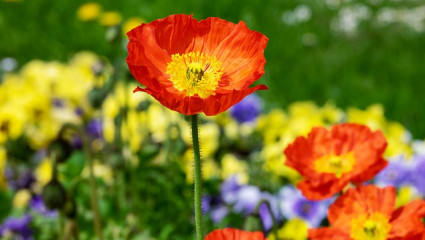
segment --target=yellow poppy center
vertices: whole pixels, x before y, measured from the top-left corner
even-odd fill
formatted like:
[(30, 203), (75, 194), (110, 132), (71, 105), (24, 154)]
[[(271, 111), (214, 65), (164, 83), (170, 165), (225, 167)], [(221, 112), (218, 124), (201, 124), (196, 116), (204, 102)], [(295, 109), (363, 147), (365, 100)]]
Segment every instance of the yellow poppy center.
[(351, 171), (356, 161), (354, 157), (354, 153), (353, 152), (349, 152), (341, 155), (337, 155), (331, 154), (321, 157), (314, 161), (314, 167), (317, 172), (324, 173), (332, 173), (338, 178), (340, 178), (343, 174)]
[(351, 221), (351, 226), (350, 237), (354, 240), (386, 240), (388, 234), (391, 229), (391, 225), (388, 217), (378, 212), (374, 212), (373, 214), (369, 215), (365, 214)]
[(171, 57), (171, 62), (168, 63), (165, 73), (169, 75), (169, 79), (177, 90), (185, 92), (185, 95), (190, 97), (197, 95), (202, 98), (206, 98), (212, 95), (215, 95), (215, 91), (217, 88), (223, 72), (221, 64), (216, 58), (200, 52), (192, 52), (184, 54), (173, 54)]

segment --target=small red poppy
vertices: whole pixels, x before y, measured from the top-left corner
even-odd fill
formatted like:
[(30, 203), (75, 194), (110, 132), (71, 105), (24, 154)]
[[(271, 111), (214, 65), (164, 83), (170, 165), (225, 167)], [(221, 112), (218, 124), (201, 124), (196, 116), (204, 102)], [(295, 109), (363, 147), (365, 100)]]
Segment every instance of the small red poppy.
[(261, 33), (248, 29), (243, 21), (236, 24), (214, 17), (199, 21), (188, 15), (177, 14), (145, 24), (140, 25), (127, 33), (129, 37), (127, 63), (131, 72), (138, 82), (145, 86), (145, 88), (137, 87), (133, 92), (140, 91), (147, 92), (168, 108), (186, 115), (191, 115), (202, 112), (209, 116), (221, 113), (240, 101), (246, 96), (257, 90), (268, 89), (265, 85), (250, 86), (264, 74), (264, 67), (265, 63), (264, 52), (268, 39)]
[(230, 228), (226, 228), (226, 229), (215, 230), (210, 233), (206, 236), (205, 240), (267, 240), (264, 236), (262, 232), (251, 232), (235, 229)]
[(330, 207), (328, 213), (328, 220), (332, 226), (314, 229), (310, 229), (308, 235), (310, 240), (421, 240), (425, 239), (425, 228), (424, 224), (421, 220), (425, 215), (425, 200), (416, 200), (395, 210), (396, 191), (394, 187), (380, 188), (373, 185), (368, 185), (354, 189), (350, 189), (338, 198)]
[(372, 132), (368, 127), (357, 124), (346, 123), (335, 125), (329, 130), (323, 127), (313, 128), (307, 137), (300, 136), (283, 151), (286, 156), (286, 165), (293, 168), (299, 172), (304, 178), (297, 186), (302, 192), (305, 197), (312, 200), (321, 200), (332, 196), (336, 193), (341, 192), (348, 183), (352, 182), (358, 184), (371, 179), (382, 169), (389, 163), (382, 157), (387, 144), (383, 134), (379, 131)]

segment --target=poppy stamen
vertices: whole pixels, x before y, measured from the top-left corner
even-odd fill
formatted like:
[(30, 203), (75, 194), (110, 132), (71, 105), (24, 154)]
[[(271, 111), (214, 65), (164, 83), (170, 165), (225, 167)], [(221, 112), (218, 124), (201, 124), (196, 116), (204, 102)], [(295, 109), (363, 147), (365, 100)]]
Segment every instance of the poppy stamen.
[(340, 178), (343, 174), (351, 171), (356, 161), (353, 152), (349, 152), (341, 155), (336, 155), (332, 154), (326, 155), (316, 160), (315, 159), (314, 165), (315, 169), (317, 172), (326, 173), (331, 173), (335, 175), (335, 177)]
[(383, 240), (387, 239), (388, 234), (391, 229), (391, 225), (388, 217), (378, 212), (375, 212), (370, 215), (363, 215), (358, 218), (352, 220), (351, 225), (351, 231), (350, 235), (352, 239), (357, 240)]
[(171, 57), (171, 62), (168, 63), (166, 72), (169, 76), (169, 80), (173, 83), (174, 88), (185, 93), (185, 96), (191, 97), (196, 95), (202, 98), (207, 98), (212, 95), (215, 95), (215, 91), (223, 73), (220, 62), (215, 58), (203, 53), (197, 52), (192, 52), (184, 54), (173, 54)]

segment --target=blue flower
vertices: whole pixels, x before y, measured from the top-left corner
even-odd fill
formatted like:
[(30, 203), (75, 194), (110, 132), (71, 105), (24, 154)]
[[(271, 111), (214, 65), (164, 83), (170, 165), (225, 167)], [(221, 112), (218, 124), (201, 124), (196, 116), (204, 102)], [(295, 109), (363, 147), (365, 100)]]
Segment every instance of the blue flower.
[(265, 192), (263, 192), (261, 198), (261, 200), (265, 200), (270, 204), (271, 210), (273, 212), (270, 212), (266, 204), (262, 204), (259, 208), (259, 214), (263, 224), (264, 230), (269, 231), (273, 226), (273, 222), (271, 214), (273, 214), (274, 215), (276, 220), (279, 220), (278, 202), (276, 196), (270, 194)]
[(102, 121), (99, 119), (93, 119), (87, 124), (86, 129), (86, 131), (89, 135), (94, 137), (95, 138), (102, 138), (103, 130)]
[(220, 187), (220, 191), (221, 197), (226, 204), (233, 204), (237, 199), (237, 194), (239, 190), (242, 186), (237, 182), (237, 177), (236, 175), (232, 175), (232, 176), (227, 178), (221, 185)]
[(230, 113), (233, 118), (236, 119), (239, 123), (252, 122), (255, 120), (262, 111), (262, 102), (260, 98), (254, 94), (252, 94), (247, 96), (241, 101), (230, 108)]
[(20, 189), (31, 189), (32, 184), (36, 181), (34, 174), (30, 171), (29, 170), (22, 173), (16, 172), (18, 171), (11, 169), (13, 168), (6, 168), (4, 173), (6, 180), (7, 178), (7, 183), (10, 188), (16, 190), (16, 191)]
[(397, 188), (404, 185), (408, 184), (408, 178), (411, 171), (411, 167), (407, 165), (409, 164), (408, 163), (407, 161), (402, 155), (389, 161), (388, 165), (380, 172), (376, 175), (375, 181), (376, 185), (381, 186), (379, 187), (393, 186)]
[(229, 210), (227, 206), (223, 205), (218, 205), (218, 206), (211, 208), (211, 210), (210, 215), (213, 222), (216, 223), (216, 224), (221, 222), (224, 217), (226, 217), (229, 212)]
[(249, 214), (253, 212), (256, 206), (262, 198), (262, 194), (259, 188), (255, 186), (250, 185), (246, 185), (241, 187), (238, 191), (236, 196), (236, 200), (234, 204), (234, 210), (237, 212)]
[(420, 194), (424, 196), (425, 194), (425, 156), (414, 156), (412, 160), (414, 164), (413, 169), (409, 175), (408, 178), (408, 182), (416, 188)]
[(51, 218), (56, 218), (58, 213), (56, 212), (58, 211), (54, 211), (47, 209), (47, 207), (45, 205), (41, 196), (36, 195), (31, 199), (30, 203), (30, 207), (36, 212), (46, 217)]
[(310, 227), (315, 227), (319, 226), (321, 222), (327, 214), (327, 209), (330, 204), (332, 200), (329, 199), (321, 201), (314, 201), (306, 199), (299, 191), (292, 186), (284, 186), (279, 192), (279, 202), (281, 213), (285, 218), (289, 219), (296, 218), (300, 218), (304, 220), (308, 223)]
[(29, 223), (30, 225), (32, 219), (31, 219), (30, 215), (27, 214), (19, 218), (10, 217), (6, 219), (2, 225), (0, 227), (0, 237), (2, 237), (7, 233), (9, 232), (13, 234), (14, 238), (12, 239), (23, 240), (32, 240), (32, 232), (29, 226)]

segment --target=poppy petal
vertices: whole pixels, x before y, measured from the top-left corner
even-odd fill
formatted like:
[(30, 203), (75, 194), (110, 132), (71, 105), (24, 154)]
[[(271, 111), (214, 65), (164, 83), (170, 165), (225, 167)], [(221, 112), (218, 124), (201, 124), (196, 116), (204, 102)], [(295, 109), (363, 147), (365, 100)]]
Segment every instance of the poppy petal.
[(232, 90), (234, 89), (239, 90), (247, 87), (260, 78), (264, 73), (265, 58), (264, 57), (264, 51), (268, 41), (268, 38), (262, 34), (248, 29), (244, 22), (241, 21), (233, 30), (217, 47), (212, 55), (216, 57), (221, 62), (224, 69), (223, 79), (227, 78), (231, 79), (228, 86), (222, 86), (222, 89), (228, 90)]
[(351, 220), (357, 218), (363, 214), (368, 213), (378, 212), (387, 216), (390, 217), (394, 209), (396, 192), (395, 187), (379, 188), (373, 185), (369, 185), (354, 189), (350, 189), (338, 198), (330, 207), (328, 213), (328, 218), (331, 225), (347, 232), (349, 232), (351, 227)]
[(324, 228), (310, 229), (309, 228), (308, 235), (308, 239), (313, 240), (351, 240), (350, 236), (346, 233), (336, 228), (328, 227), (322, 227)]
[(215, 115), (224, 111), (240, 101), (246, 96), (258, 90), (264, 90), (268, 88), (264, 85), (257, 85), (257, 86), (239, 91), (234, 90), (231, 94), (217, 94), (206, 99), (201, 98), (196, 96), (192, 97), (186, 97), (174, 92), (167, 92), (167, 89), (163, 89), (162, 91), (155, 91), (149, 88), (142, 88), (138, 87), (132, 92), (136, 92), (140, 91), (148, 93), (158, 100), (161, 104), (170, 109), (187, 115), (191, 115), (203, 112), (208, 116)]
[(425, 201), (421, 199), (419, 200), (415, 200), (408, 204), (397, 209), (392, 215), (391, 224), (392, 224), (392, 228), (390, 232), (390, 238), (417, 239), (423, 240), (425, 235), (425, 227), (421, 219), (425, 217)]
[(215, 230), (208, 234), (205, 238), (205, 240), (266, 240), (262, 232), (251, 232), (235, 229), (229, 228), (225, 228), (227, 229), (223, 229)]

